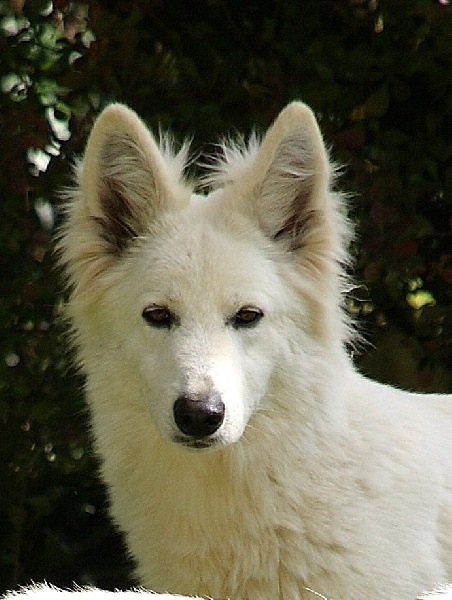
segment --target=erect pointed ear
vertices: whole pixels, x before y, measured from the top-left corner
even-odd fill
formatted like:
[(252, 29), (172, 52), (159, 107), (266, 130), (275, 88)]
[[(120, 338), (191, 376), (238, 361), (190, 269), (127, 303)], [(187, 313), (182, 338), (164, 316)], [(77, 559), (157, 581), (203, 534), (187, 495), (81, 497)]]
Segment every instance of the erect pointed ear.
[(315, 218), (318, 211), (325, 207), (325, 198), (329, 186), (330, 174), (329, 162), (320, 131), (312, 111), (306, 105), (299, 103), (292, 103), (282, 111), (265, 136), (257, 160), (256, 168), (265, 174), (260, 184), (260, 193), (257, 199), (259, 219), (264, 230), (275, 239), (287, 239), (293, 248), (303, 244), (302, 235), (306, 230), (310, 219)]
[[(230, 180), (233, 187), (235, 196), (245, 202), (244, 209), (250, 211), (258, 221), (261, 228), (268, 237), (285, 244), (288, 249), (296, 250), (302, 247), (314, 244), (319, 248), (319, 243), (326, 242), (328, 237), (334, 243), (336, 212), (333, 195), (329, 192), (332, 170), (320, 131), (313, 113), (307, 106), (299, 102), (294, 102), (284, 108), (265, 135), (260, 146), (250, 149), (246, 152), (238, 150), (242, 157), (238, 159), (235, 153)], [(222, 166), (223, 173), (227, 175), (227, 166)]]
[(80, 197), (86, 216), (96, 221), (100, 229), (99, 234), (109, 245), (111, 253), (121, 251), (131, 239), (143, 234), (151, 221), (160, 210), (175, 208), (187, 200), (187, 191), (181, 179), (186, 156), (185, 146), (177, 155), (171, 154), (168, 141), (160, 148), (146, 127), (133, 111), (120, 104), (112, 104), (103, 111), (96, 121), (89, 138), (79, 174)]

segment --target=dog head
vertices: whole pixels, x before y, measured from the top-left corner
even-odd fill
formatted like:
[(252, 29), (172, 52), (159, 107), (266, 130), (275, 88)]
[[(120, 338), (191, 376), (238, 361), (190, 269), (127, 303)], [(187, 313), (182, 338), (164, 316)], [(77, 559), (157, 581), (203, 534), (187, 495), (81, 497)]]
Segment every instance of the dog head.
[(268, 405), (281, 395), (294, 393), (281, 387), (305, 368), (307, 390), (317, 375), (308, 375), (319, 366), (311, 356), (343, 342), (346, 328), (339, 309), (341, 270), (347, 225), (339, 207), (339, 197), (330, 191), (332, 171), (317, 123), (308, 106), (293, 102), (282, 111), (261, 142), (253, 135), (247, 144), (223, 144), (223, 158), (210, 167), (208, 194), (195, 194), (183, 174), (188, 149), (173, 153), (168, 137), (157, 142), (134, 112), (119, 104), (110, 105), (96, 121), (78, 172), (78, 188), (68, 202), (68, 214), (59, 245), (71, 289), (70, 309), (81, 361), (86, 372), (93, 405), (112, 396), (111, 411), (120, 411), (121, 402), (134, 402), (147, 409), (157, 430), (164, 439), (198, 449), (237, 442), (255, 412), (272, 408)]

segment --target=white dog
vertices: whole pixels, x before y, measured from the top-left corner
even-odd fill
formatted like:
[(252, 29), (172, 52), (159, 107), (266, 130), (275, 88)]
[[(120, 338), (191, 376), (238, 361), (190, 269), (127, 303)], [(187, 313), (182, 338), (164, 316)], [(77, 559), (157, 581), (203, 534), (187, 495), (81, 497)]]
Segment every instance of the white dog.
[(248, 145), (224, 145), (225, 160), (211, 167), (209, 195), (192, 194), (193, 185), (183, 179), (186, 151), (174, 154), (167, 139), (159, 145), (134, 113), (122, 105), (109, 106), (96, 122), (78, 173), (78, 188), (71, 196), (60, 248), (71, 292), (69, 308), (80, 365), (87, 377), (86, 390), (97, 448), (103, 460), (102, 474), (110, 490), (112, 516), (126, 534), (140, 583), (156, 591), (242, 600), (312, 600), (309, 588), (333, 600), (410, 600), (434, 585), (452, 579), (452, 398), (407, 393), (367, 380), (355, 371), (344, 347), (351, 330), (341, 309), (348, 228), (341, 195), (331, 191), (332, 170), (315, 118), (305, 104), (292, 103), (283, 110), (260, 144), (254, 136)]

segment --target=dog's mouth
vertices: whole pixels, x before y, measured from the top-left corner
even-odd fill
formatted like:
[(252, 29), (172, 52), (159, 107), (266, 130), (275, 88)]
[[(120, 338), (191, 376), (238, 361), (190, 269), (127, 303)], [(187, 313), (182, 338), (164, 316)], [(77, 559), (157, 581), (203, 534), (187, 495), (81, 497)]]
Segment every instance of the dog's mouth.
[(173, 442), (184, 446), (191, 449), (200, 450), (204, 450), (211, 449), (221, 444), (217, 441), (219, 440), (213, 437), (194, 438), (178, 435), (173, 438)]

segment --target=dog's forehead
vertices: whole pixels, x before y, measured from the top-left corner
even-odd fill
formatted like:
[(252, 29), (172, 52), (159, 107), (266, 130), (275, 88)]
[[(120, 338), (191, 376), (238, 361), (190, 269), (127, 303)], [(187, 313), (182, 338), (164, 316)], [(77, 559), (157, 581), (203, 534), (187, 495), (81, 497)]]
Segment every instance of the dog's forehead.
[(248, 297), (250, 302), (257, 293), (275, 287), (278, 283), (277, 270), (271, 260), (271, 243), (244, 218), (239, 215), (224, 216), (224, 212), (215, 208), (207, 198), (203, 207), (197, 204), (178, 213), (166, 215), (154, 228), (148, 239), (142, 240), (146, 247), (146, 253), (139, 253), (140, 265), (140, 272), (154, 290), (159, 290), (162, 296), (175, 299), (183, 295), (192, 297), (202, 295), (206, 298), (216, 296), (235, 298)]

